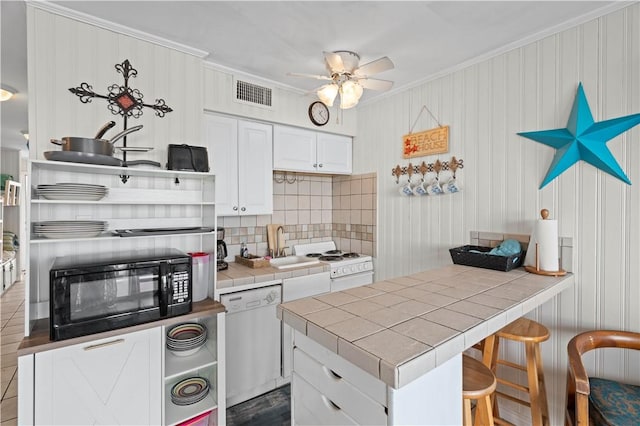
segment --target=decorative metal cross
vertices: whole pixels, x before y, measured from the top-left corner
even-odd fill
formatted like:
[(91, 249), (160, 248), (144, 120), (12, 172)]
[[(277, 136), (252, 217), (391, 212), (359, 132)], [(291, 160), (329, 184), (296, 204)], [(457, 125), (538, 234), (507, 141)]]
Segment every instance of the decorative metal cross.
[[(123, 63), (114, 65), (117, 72), (123, 75), (124, 79), (124, 85), (113, 84), (108, 87), (108, 95), (103, 95), (95, 93), (92, 86), (85, 82), (75, 88), (69, 88), (69, 91), (78, 96), (82, 103), (90, 103), (94, 97), (108, 100), (108, 108), (112, 114), (123, 116), (124, 122), (124, 126), (123, 130), (127, 130), (127, 117), (138, 118), (143, 114), (143, 107), (151, 108), (155, 110), (155, 115), (161, 118), (166, 114), (173, 111), (166, 103), (164, 99), (156, 99), (155, 104), (147, 104), (143, 102), (143, 94), (137, 89), (133, 89), (129, 87), (129, 77), (137, 77), (138, 71), (132, 67), (127, 58)], [(126, 135), (123, 139), (123, 146), (126, 147)], [(126, 163), (126, 152), (123, 152), (123, 159)]]

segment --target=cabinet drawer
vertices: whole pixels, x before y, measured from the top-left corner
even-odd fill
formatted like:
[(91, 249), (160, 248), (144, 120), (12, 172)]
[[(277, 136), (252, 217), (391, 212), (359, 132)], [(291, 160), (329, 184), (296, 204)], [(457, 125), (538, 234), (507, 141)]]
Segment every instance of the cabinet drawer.
[(301, 350), (319, 364), (327, 367), (343, 378), (361, 392), (384, 407), (388, 407), (387, 400), (387, 385), (377, 378), (341, 357), (339, 355), (314, 341), (302, 333), (295, 331), (294, 338), (295, 347)]
[(372, 399), (335, 372), (320, 363), (298, 348), (294, 348), (294, 372), (309, 383), (351, 417), (361, 424), (374, 425), (386, 425), (387, 419), (385, 407)]
[(292, 377), (293, 408), (293, 424), (298, 425), (357, 425), (358, 423), (347, 415), (343, 410), (302, 378), (294, 373)]

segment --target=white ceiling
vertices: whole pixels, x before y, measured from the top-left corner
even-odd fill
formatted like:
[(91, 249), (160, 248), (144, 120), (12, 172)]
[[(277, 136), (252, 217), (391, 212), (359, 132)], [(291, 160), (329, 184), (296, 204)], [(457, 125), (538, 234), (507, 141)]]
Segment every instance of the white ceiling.
[[(349, 50), (361, 55), (361, 65), (387, 55), (394, 63), (395, 68), (375, 76), (396, 82), (392, 91), (405, 88), (461, 66), (523, 44), (626, 6), (629, 2), (599, 1), (376, 1), (137, 1), (55, 1), (50, 3), (207, 52), (206, 61), (273, 82), (305, 91), (314, 90), (322, 81), (288, 76), (288, 72), (326, 74), (322, 51)], [(25, 2), (1, 0), (2, 82), (18, 89), (19, 93), (15, 100), (2, 103), (2, 146), (17, 149), (25, 146), (19, 132), (27, 127)], [(366, 90), (361, 102), (371, 101), (379, 93)]]

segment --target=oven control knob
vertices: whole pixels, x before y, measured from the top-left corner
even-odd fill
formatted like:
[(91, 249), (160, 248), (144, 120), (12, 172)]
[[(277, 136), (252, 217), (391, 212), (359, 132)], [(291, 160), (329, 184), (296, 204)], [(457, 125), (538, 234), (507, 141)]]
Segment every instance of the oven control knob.
[(364, 268), (364, 265), (363, 264), (359, 264), (358, 267), (358, 268), (361, 272)]

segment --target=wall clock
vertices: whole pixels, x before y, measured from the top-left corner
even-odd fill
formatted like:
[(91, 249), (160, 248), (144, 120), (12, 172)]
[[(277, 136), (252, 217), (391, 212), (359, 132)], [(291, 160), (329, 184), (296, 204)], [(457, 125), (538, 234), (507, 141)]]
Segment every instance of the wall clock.
[(329, 109), (325, 104), (320, 101), (316, 101), (311, 103), (308, 110), (309, 117), (312, 122), (313, 123), (318, 126), (322, 126), (328, 123), (329, 119)]

